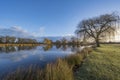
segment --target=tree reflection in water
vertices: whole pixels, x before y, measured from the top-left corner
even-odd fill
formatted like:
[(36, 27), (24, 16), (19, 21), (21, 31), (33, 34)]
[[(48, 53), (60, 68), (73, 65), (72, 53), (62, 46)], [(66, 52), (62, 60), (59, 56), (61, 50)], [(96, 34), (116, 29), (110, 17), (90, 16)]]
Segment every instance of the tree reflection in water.
[[(2, 46), (4, 47), (0, 47), (0, 52), (11, 53), (9, 52), (14, 52), (22, 50), (28, 50), (35, 49), (38, 47), (36, 46)], [(64, 51), (66, 51), (69, 47), (70, 50), (74, 52), (75, 51), (81, 46), (79, 45), (66, 45), (56, 44), (58, 45), (43, 45), (42, 48), (44, 51), (49, 51), (52, 47), (53, 49), (53, 46), (57, 47), (56, 48), (56, 49), (60, 49)]]
[(62, 45), (60, 44), (56, 44), (58, 45), (55, 45), (57, 49), (60, 49)]
[(43, 50), (46, 51), (50, 50), (53, 46), (54, 45), (45, 45), (44, 47), (43, 45)]
[(22, 50), (27, 50), (34, 49), (38, 46), (3, 46), (5, 47), (0, 47), (0, 52), (11, 53), (9, 52), (14, 52)]

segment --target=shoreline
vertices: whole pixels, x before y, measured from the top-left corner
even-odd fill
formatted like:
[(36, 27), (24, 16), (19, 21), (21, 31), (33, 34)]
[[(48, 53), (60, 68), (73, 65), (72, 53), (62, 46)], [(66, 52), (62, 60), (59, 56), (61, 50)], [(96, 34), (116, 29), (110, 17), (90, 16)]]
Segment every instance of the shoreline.
[[(91, 53), (91, 49), (88, 49), (91, 47), (87, 47), (83, 48), (80, 52), (75, 53), (77, 54), (72, 54), (68, 56), (67, 56), (64, 58), (59, 58), (54, 62), (56, 63), (48, 63), (44, 69), (40, 69), (39, 67), (35, 66), (37, 69), (34, 69), (34, 65), (33, 67), (28, 67), (28, 69), (25, 69), (25, 72), (24, 69), (20, 68), (22, 69), (18, 69), (13, 73), (8, 74), (3, 77), (6, 77), (7, 75), (7, 79), (4, 80), (9, 80), (11, 77), (11, 80), (14, 80), (14, 76), (15, 77), (19, 80), (18, 78), (20, 77), (24, 79), (22, 80), (27, 80), (31, 77), (32, 78), (36, 78), (36, 76), (40, 76), (38, 77), (40, 78), (35, 80), (52, 80), (49, 78), (53, 78), (52, 77), (56, 79), (54, 80), (58, 80), (60, 76), (62, 76), (60, 77), (64, 80), (68, 80), (66, 79), (70, 80), (74, 80), (74, 71), (75, 73), (77, 69), (82, 66), (82, 64), (87, 55), (87, 53), (88, 55), (90, 51)], [(27, 76), (24, 75), (20, 73), (28, 74), (28, 78), (23, 78)], [(55, 75), (58, 74), (60, 75)], [(18, 72), (19, 71), (21, 72)], [(16, 75), (17, 74), (19, 75)], [(34, 76), (31, 76), (32, 75)]]
[(43, 44), (37, 44), (39, 43), (33, 44), (35, 43), (31, 44), (33, 43), (3, 43), (1, 44), (0, 42), (0, 47), (5, 46), (38, 46)]

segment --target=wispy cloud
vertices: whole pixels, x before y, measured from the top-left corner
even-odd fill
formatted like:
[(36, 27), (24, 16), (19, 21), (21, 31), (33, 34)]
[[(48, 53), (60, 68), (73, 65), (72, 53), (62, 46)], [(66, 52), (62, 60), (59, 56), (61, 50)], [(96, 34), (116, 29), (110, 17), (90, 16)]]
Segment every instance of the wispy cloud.
[(24, 29), (19, 26), (14, 26), (12, 27), (11, 28), (11, 29), (22, 32), (27, 33), (28, 33), (28, 31)]
[(74, 36), (74, 34), (64, 34), (66, 35), (61, 35), (64, 36)]
[(44, 36), (45, 32), (45, 27), (40, 27), (37, 31), (32, 33), (35, 37), (37, 37)]
[(0, 36), (7, 36), (5, 35), (11, 36), (20, 37), (24, 37), (28, 38), (32, 37), (32, 38), (44, 36), (45, 30), (45, 28), (44, 27), (40, 27), (38, 30), (31, 32), (27, 30), (26, 30), (23, 28), (19, 26), (12, 26), (14, 27), (6, 28), (0, 27)]
[[(44, 39), (40, 37), (45, 37), (45, 31), (45, 27), (39, 27), (39, 29), (35, 31), (31, 32), (19, 26), (12, 26), (14, 27), (6, 28), (0, 27), (0, 36), (12, 36), (26, 38), (33, 38), (38, 40), (42, 40)], [(53, 36), (49, 37), (51, 36), (46, 36), (47, 37), (55, 41), (56, 40), (61, 39), (61, 37), (66, 37), (66, 38), (74, 36), (74, 34), (65, 34), (61, 36)]]
[(27, 30), (26, 30), (19, 26), (12, 26), (14, 27), (6, 28), (0, 27), (0, 35), (3, 36), (7, 36), (5, 35), (11, 36), (20, 37), (24, 37), (28, 38), (32, 37), (32, 38), (36, 37), (40, 37), (40, 35), (43, 35), (44, 31), (44, 27), (39, 27), (41, 28), (37, 31), (35, 32), (31, 32)]

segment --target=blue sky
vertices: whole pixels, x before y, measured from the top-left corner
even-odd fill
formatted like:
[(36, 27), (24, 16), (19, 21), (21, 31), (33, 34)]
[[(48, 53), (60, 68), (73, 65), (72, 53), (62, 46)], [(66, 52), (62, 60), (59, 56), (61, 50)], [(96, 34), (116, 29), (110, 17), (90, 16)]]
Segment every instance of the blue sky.
[(111, 13), (114, 11), (116, 11), (120, 12), (120, 0), (0, 0), (0, 28), (10, 28), (14, 26), (17, 28), (22, 30), (30, 34), (38, 36), (60, 36), (69, 35), (73, 35), (77, 25), (82, 19), (86, 19), (92, 17), (100, 15), (100, 14)]

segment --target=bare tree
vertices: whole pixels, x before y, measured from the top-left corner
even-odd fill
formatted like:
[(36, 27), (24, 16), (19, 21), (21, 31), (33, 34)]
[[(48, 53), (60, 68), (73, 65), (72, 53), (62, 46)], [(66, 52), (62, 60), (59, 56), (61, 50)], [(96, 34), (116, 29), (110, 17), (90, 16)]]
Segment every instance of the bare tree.
[(76, 34), (83, 34), (81, 35), (85, 37), (84, 38), (88, 37), (87, 38), (89, 37), (94, 39), (96, 43), (97, 47), (100, 47), (100, 45), (99, 41), (101, 36), (104, 32), (108, 32), (115, 29), (114, 28), (112, 25), (114, 23), (118, 21), (119, 20), (118, 15), (117, 15), (113, 13), (111, 14), (107, 14), (101, 15), (98, 17), (90, 18), (92, 19), (83, 20), (79, 23), (77, 27)]

